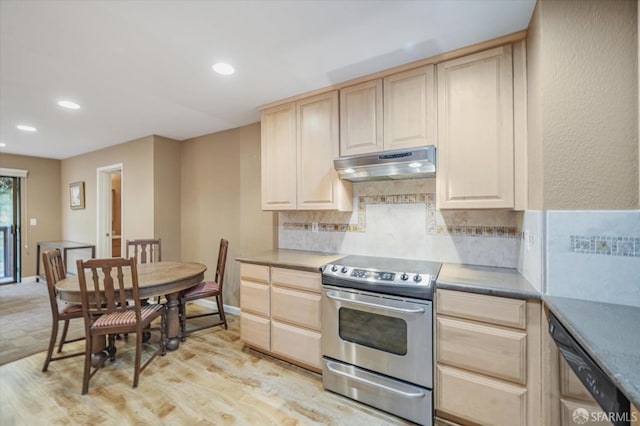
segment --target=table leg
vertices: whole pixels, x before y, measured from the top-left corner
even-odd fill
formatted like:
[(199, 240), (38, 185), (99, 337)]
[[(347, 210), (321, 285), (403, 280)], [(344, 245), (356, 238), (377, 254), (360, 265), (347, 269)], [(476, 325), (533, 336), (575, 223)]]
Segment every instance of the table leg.
[(179, 309), (179, 291), (166, 295), (167, 300), (166, 307), (166, 316), (167, 338), (167, 349), (171, 351), (178, 349), (180, 342), (180, 332)]

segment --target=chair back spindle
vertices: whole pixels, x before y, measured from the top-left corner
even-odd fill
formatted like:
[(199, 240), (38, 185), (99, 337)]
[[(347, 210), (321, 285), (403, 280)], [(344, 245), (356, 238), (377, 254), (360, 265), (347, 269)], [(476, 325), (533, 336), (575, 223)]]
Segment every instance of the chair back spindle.
[[(134, 256), (140, 264), (159, 262), (162, 262), (161, 249), (161, 238), (155, 239), (144, 239), (126, 240), (126, 257)], [(132, 253), (130, 255), (130, 249)]]
[[(78, 278), (80, 286), (83, 308), (89, 316), (103, 315), (126, 309), (128, 305), (126, 300), (132, 300), (135, 305), (140, 305), (137, 278), (137, 271), (135, 258), (128, 259), (116, 258), (109, 259), (92, 259), (85, 261), (77, 260)], [(85, 274), (85, 270), (90, 270), (91, 274)]]

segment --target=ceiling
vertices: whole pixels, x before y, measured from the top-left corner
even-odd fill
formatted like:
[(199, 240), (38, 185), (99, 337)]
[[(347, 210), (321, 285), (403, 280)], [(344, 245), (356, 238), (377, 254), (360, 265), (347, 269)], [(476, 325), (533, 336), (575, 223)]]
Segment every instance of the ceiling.
[[(308, 0), (296, 1), (132, 0), (128, 1), (0, 0), (0, 144), (0, 152), (62, 159), (153, 134), (183, 140), (259, 121), (259, 105), (528, 28), (536, 0), (496, 0), (350, 1)], [(237, 71), (232, 77), (215, 74), (211, 67), (218, 61), (229, 62)], [(82, 106), (77, 110), (66, 110), (55, 104), (62, 99), (70, 99)], [(19, 123), (37, 127), (37, 132), (27, 133), (15, 128)]]

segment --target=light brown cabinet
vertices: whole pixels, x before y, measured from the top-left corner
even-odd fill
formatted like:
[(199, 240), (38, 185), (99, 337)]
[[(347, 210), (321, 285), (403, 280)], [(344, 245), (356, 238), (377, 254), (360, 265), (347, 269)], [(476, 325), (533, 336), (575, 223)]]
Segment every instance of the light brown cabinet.
[(436, 102), (435, 69), (434, 64), (422, 67), (384, 77), (384, 150), (394, 150), (436, 144)]
[(383, 91), (382, 78), (373, 80), (340, 89), (340, 156), (346, 156), (383, 151)]
[(439, 289), (436, 293), (435, 350), (436, 361), (434, 390), (436, 415), (441, 418), (461, 424), (524, 425), (539, 425), (541, 410), (540, 403), (541, 391), (539, 378), (541, 365), (540, 348), (540, 322), (541, 310), (539, 302)]
[(521, 147), (525, 142), (522, 110), (524, 92), (521, 88), (524, 80), (523, 45), (517, 45), (517, 57), (515, 61), (511, 44), (499, 47), (437, 64), (438, 96), (438, 153), (437, 204), (440, 209), (502, 208), (512, 209), (521, 207), (523, 194), (521, 176), (525, 173), (522, 158), (525, 154)]
[(352, 207), (351, 183), (339, 179), (332, 162), (338, 155), (339, 145), (338, 110), (338, 91), (332, 91), (268, 109), (262, 111), (261, 133), (262, 185), (262, 209), (267, 210), (331, 210), (350, 211)]
[(432, 145), (436, 143), (436, 110), (435, 65), (428, 65), (340, 89), (340, 155), (344, 156)]
[(240, 329), (241, 339), (252, 346), (259, 349), (268, 351), (270, 348), (270, 272), (269, 266), (240, 263), (240, 296), (241, 322)]
[(317, 372), (321, 372), (321, 335), (320, 331), (321, 323), (321, 273), (241, 263), (241, 295), (240, 299), (241, 315), (241, 339), (249, 346), (261, 351)]

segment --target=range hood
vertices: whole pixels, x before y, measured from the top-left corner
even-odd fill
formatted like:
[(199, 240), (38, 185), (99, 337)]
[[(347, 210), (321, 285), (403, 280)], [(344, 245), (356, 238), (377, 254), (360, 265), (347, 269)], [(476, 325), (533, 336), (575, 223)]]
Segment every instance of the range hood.
[(417, 148), (389, 151), (346, 157), (334, 160), (334, 166), (339, 175), (340, 179), (356, 182), (384, 180), (393, 180), (427, 178), (435, 178), (436, 166), (435, 146), (426, 146)]

